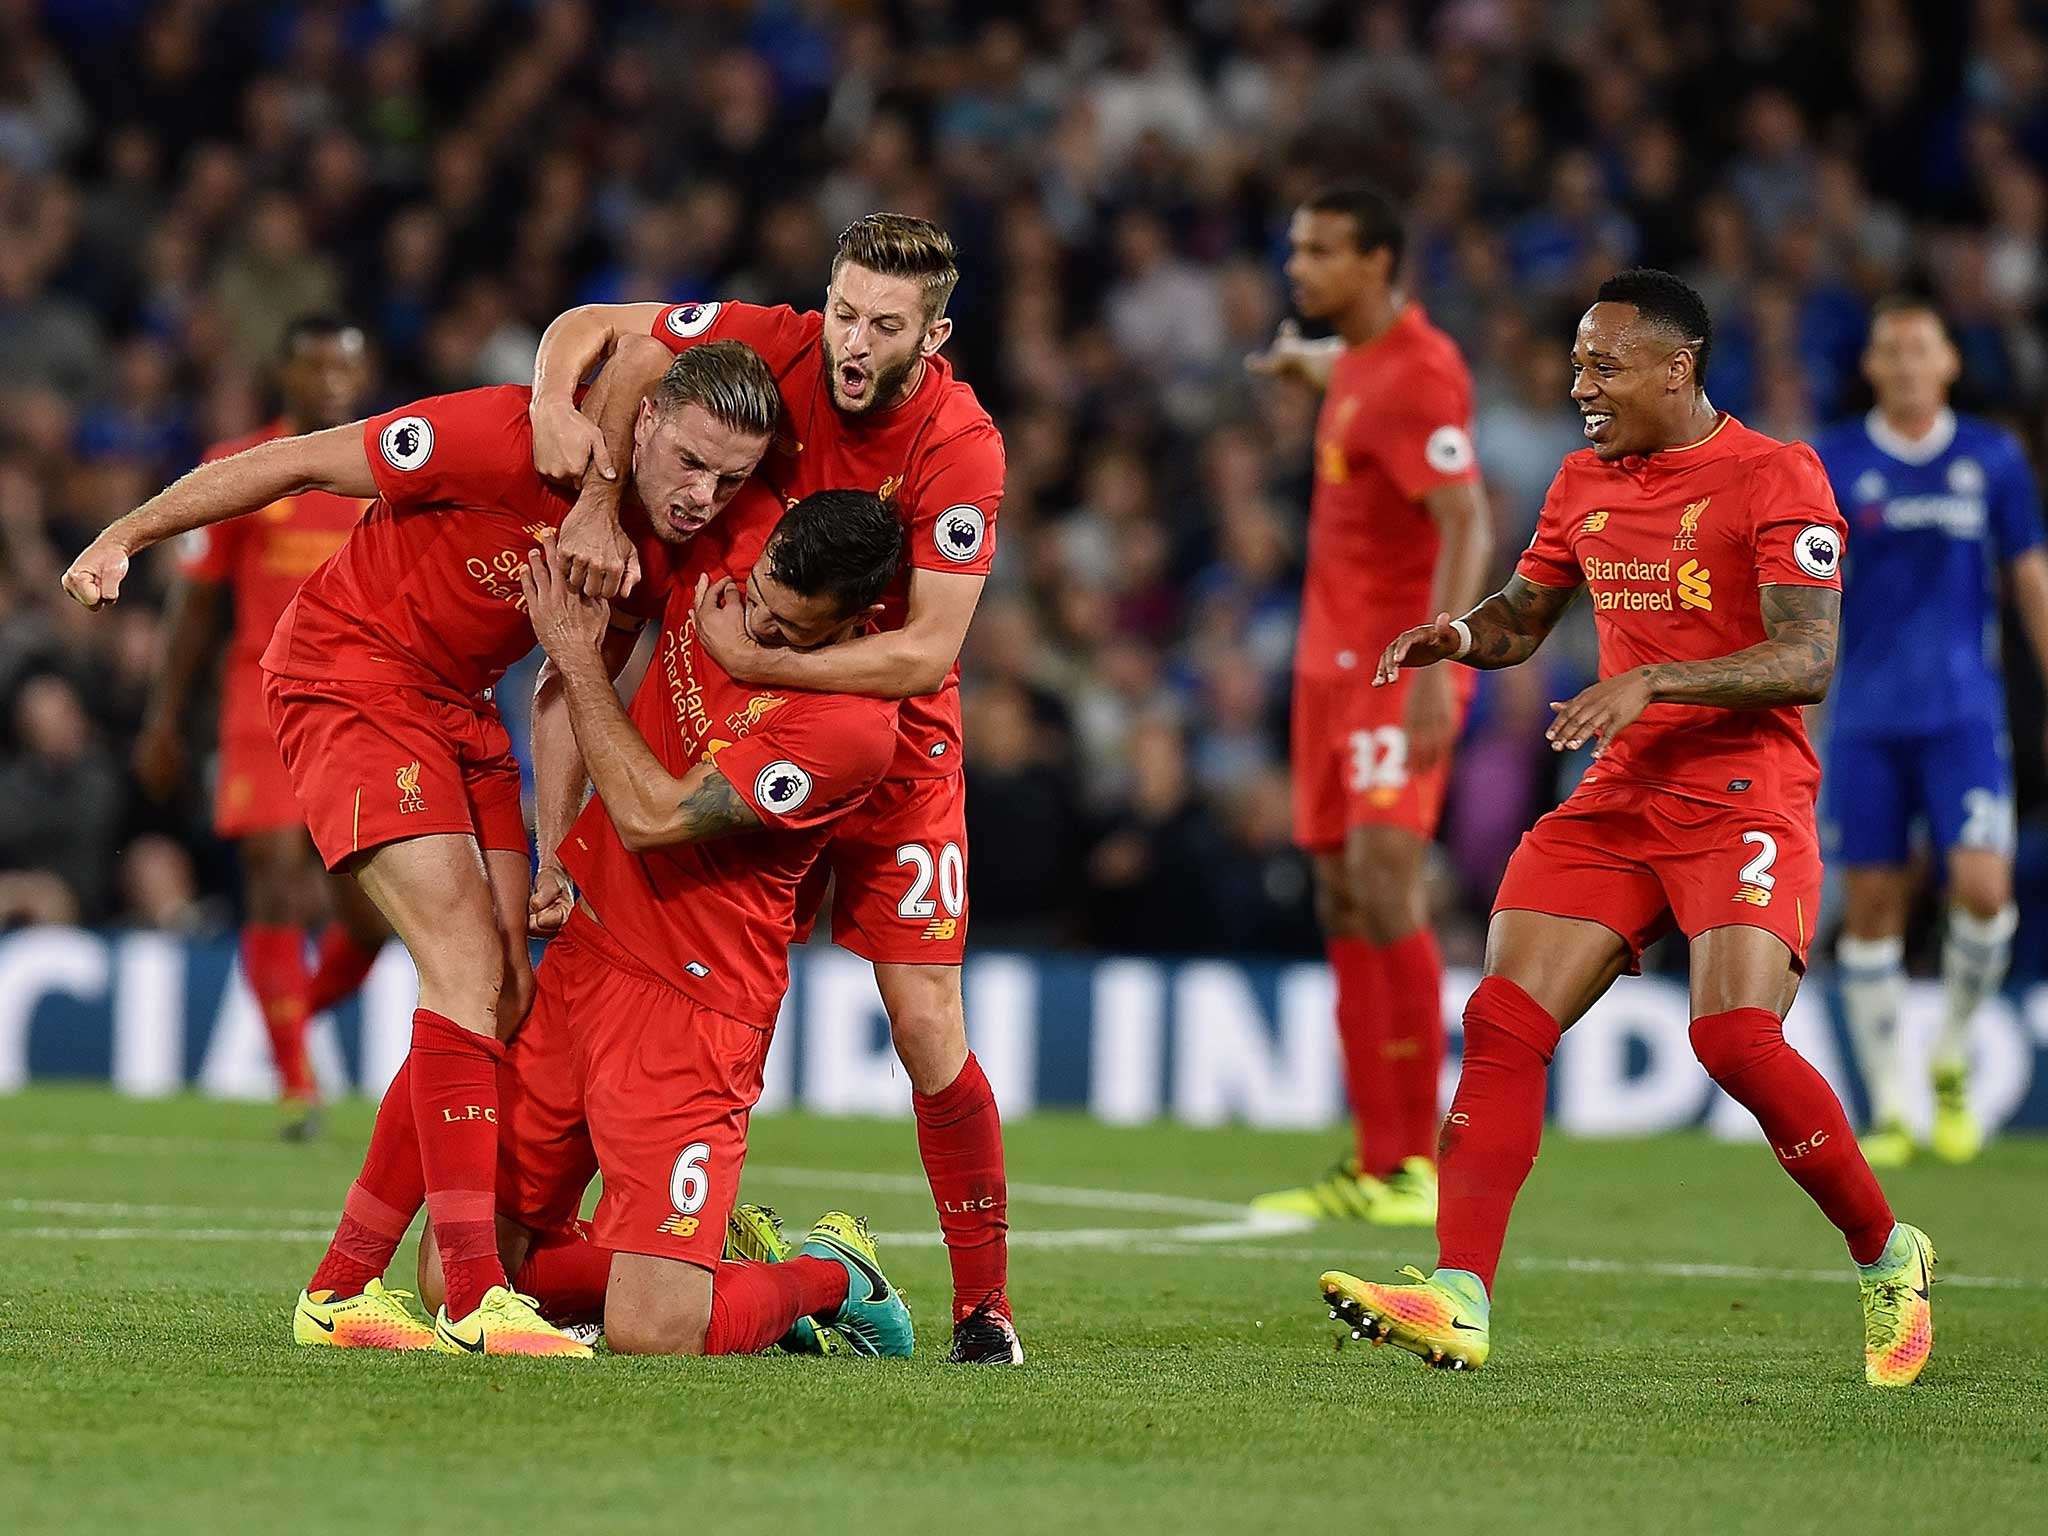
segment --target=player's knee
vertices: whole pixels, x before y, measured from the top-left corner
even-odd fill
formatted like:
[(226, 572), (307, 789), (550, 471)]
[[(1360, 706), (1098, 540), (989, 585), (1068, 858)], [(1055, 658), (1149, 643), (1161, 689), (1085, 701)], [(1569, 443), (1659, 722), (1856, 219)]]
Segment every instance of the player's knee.
[(1950, 898), (1953, 905), (1981, 920), (1988, 921), (1996, 918), (2013, 902), (2011, 866), (1998, 858), (1984, 857), (1957, 861), (1950, 883)]
[(943, 1090), (958, 1075), (968, 1049), (958, 967), (887, 966), (876, 968), (889, 1018), (893, 1043), (916, 1092), (931, 1093)]
[(1318, 859), (1313, 893), (1319, 926), (1327, 936), (1341, 938), (1368, 938), (1366, 912), (1354, 893), (1352, 879), (1343, 865), (1332, 860)]
[(1711, 1079), (1721, 1083), (1744, 1071), (1784, 1045), (1781, 1021), (1761, 1009), (1741, 1009), (1728, 1013), (1708, 1015), (1693, 1019), (1688, 1036), (1695, 1055)]

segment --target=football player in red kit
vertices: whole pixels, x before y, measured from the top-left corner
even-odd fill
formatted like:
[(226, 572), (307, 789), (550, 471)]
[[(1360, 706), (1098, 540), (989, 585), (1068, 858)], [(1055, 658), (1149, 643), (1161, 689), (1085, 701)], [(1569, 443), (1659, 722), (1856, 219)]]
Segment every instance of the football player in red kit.
[[(534, 540), (557, 529), (571, 502), (532, 469), (527, 389), (507, 386), (436, 397), (363, 422), (264, 444), (198, 469), (106, 529), (64, 575), (65, 590), (90, 609), (115, 601), (133, 554), (167, 538), (247, 513), (309, 488), (378, 499), (339, 552), (299, 588), (262, 657), (268, 713), (315, 845), (329, 867), (351, 873), (412, 953), (421, 986), (410, 1053), (381, 1105), (368, 1156), (329, 1251), (299, 1301), (294, 1333), (334, 1343), (344, 1328), (372, 1334), (426, 1332), (377, 1281), (424, 1200), (446, 1272), (447, 1304), (428, 1343), (451, 1352), (587, 1354), (507, 1288), (495, 1245), (496, 1079), (502, 1044), (530, 1005), (533, 983), (526, 944), (531, 870), (517, 764), (491, 694), (504, 670), (533, 647), (519, 579)], [(658, 564), (715, 518), (760, 460), (779, 409), (772, 376), (753, 350), (738, 342), (677, 361), (635, 419), (630, 524), (645, 560)]]
[[(1424, 872), (1450, 773), (1451, 755), (1477, 680), (1461, 670), (1422, 671), (1374, 689), (1371, 668), (1389, 638), (1441, 611), (1463, 611), (1480, 597), (1490, 557), (1492, 530), (1470, 432), (1473, 390), (1462, 356), (1399, 285), (1403, 232), (1397, 209), (1376, 189), (1356, 183), (1330, 186), (1309, 197), (1293, 216), (1288, 271), (1301, 314), (1334, 326), (1342, 349), (1327, 359), (1326, 393), (1318, 421), (1301, 627), (1296, 646), (1291, 728), (1296, 842), (1312, 855), (1355, 1136), (1355, 1151), (1314, 1184), (1260, 1196), (1254, 1207), (1317, 1218), (1428, 1226), (1436, 1216), (1435, 1146), (1444, 1042), (1441, 959), (1429, 918)], [(1273, 354), (1254, 363), (1283, 372)]]
[[(800, 1254), (769, 1264), (722, 1260), (771, 1033), (785, 991), (799, 889), (839, 819), (860, 805), (887, 771), (897, 740), (895, 701), (739, 685), (700, 646), (693, 589), (673, 585), (649, 676), (628, 707), (619, 702), (606, 655), (607, 603), (569, 593), (554, 552), (530, 560), (525, 582), (536, 633), (551, 659), (536, 709), (566, 715), (574, 743), (540, 731), (535, 774), (552, 806), (578, 800), (586, 769), (596, 792), (560, 843), (580, 896), (539, 967), (537, 1004), (508, 1050), (501, 1105), (499, 1198), (506, 1266), (554, 1317), (600, 1314), (615, 1353), (752, 1354), (815, 1314), (864, 1355), (909, 1355), (913, 1347), (908, 1310), (883, 1276), (863, 1224), (840, 1213), (821, 1220)], [(897, 514), (870, 491), (823, 491), (783, 515), (744, 589), (728, 595), (757, 644), (812, 650), (843, 642), (869, 623), (901, 557)], [(574, 1219), (593, 1172), (602, 1173), (603, 1197), (585, 1240)], [(422, 1259), (422, 1284), (431, 1299), (432, 1266)]]
[[(768, 648), (750, 643), (731, 604), (699, 612), (703, 646), (733, 676), (753, 685), (900, 698), (900, 747), (889, 775), (862, 808), (841, 820), (816, 874), (833, 878), (833, 940), (870, 961), (912, 1089), (919, 1144), (952, 1266), (955, 1362), (1021, 1362), (1007, 1291), (1007, 1204), (999, 1113), (988, 1082), (967, 1041), (959, 973), (969, 917), (957, 656), (992, 562), (1004, 474), (1002, 440), (986, 413), (939, 353), (952, 328), (944, 309), (958, 275), (952, 241), (937, 225), (902, 214), (863, 217), (841, 235), (823, 313), (719, 302), (593, 306), (569, 312), (549, 327), (535, 368), (534, 431), (537, 465), (546, 473), (583, 479), (584, 501), (562, 532), (573, 581), (601, 593), (617, 589), (629, 552), (606, 537), (606, 476), (638, 389), (658, 372), (664, 352), (733, 337), (759, 348), (777, 375), (785, 410), (775, 446), (714, 536), (728, 547), (727, 574), (743, 581), (783, 507), (819, 489), (855, 487), (879, 493), (896, 507), (907, 528), (907, 570), (889, 591), (877, 631), (818, 652)], [(568, 391), (610, 347), (614, 353), (580, 413)]]
[(1491, 1293), (1511, 1206), (1538, 1153), (1549, 1062), (1561, 1036), (1656, 937), (1675, 927), (1690, 941), (1693, 1048), (1712, 1079), (1755, 1115), (1783, 1167), (1842, 1233), (1861, 1279), (1867, 1381), (1887, 1388), (1911, 1383), (1930, 1355), (1932, 1246), (1920, 1230), (1896, 1221), (1829, 1084), (1782, 1037), (1818, 917), (1822, 874), (1814, 813), (1820, 773), (1799, 709), (1825, 696), (1836, 659), (1845, 525), (1813, 450), (1771, 440), (1712, 408), (1702, 382), (1713, 333), (1704, 301), (1669, 273), (1638, 269), (1606, 281), (1576, 331), (1572, 389), (1591, 447), (1567, 457), (1546, 498), (1534, 539), (1506, 588), (1456, 619), (1447, 613), (1396, 638), (1379, 661), (1378, 680), (1447, 661), (1492, 669), (1526, 662), (1582, 587), (1592, 592), (1602, 680), (1555, 708), (1548, 739), (1560, 751), (1595, 743), (1596, 760), (1573, 795), (1526, 834), (1502, 881), (1488, 937), (1484, 978), (1466, 1007), (1463, 1072), (1440, 1139), (1439, 1267), (1387, 1285), (1327, 1272), (1320, 1287), (1335, 1317), (1442, 1367), (1477, 1368), (1489, 1355)]
[[(389, 934), (381, 918), (353, 882), (334, 878), (326, 895), (310, 888), (321, 875), (263, 707), (260, 658), (278, 619), (301, 583), (342, 545), (369, 502), (310, 489), (265, 507), (255, 516), (195, 532), (182, 542), (167, 637), (134, 755), (137, 777), (153, 795), (169, 796), (186, 772), (183, 724), (194, 688), (213, 648), (222, 593), (230, 593), (232, 628), (222, 666), (214, 824), (217, 835), (236, 844), (243, 876), (242, 973), (263, 1014), (287, 1112), (283, 1133), (299, 1140), (315, 1130), (317, 1093), (303, 1043), (307, 1020), (356, 990)], [(371, 381), (367, 347), (361, 330), (338, 318), (305, 315), (287, 327), (277, 377), (284, 413), (258, 433), (207, 449), (208, 462), (273, 439), (327, 429), (352, 420)], [(317, 964), (308, 973), (304, 924), (331, 900), (334, 917), (319, 939)]]

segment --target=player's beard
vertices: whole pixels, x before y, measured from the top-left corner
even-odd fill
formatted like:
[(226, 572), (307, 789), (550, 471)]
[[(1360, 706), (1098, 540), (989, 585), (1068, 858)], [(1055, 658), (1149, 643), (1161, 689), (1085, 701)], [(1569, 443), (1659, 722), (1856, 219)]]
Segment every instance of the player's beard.
[(836, 408), (847, 414), (865, 414), (895, 403), (912, 371), (922, 359), (917, 351), (901, 362), (870, 374), (868, 387), (862, 399), (851, 404), (844, 403), (840, 393), (840, 373), (842, 362), (828, 341), (823, 348), (831, 382), (832, 399)]

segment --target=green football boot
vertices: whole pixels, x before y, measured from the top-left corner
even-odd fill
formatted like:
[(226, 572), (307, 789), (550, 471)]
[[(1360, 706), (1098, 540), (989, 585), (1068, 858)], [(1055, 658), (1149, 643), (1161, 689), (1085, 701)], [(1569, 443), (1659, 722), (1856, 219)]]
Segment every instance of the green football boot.
[[(726, 1260), (766, 1264), (780, 1263), (792, 1252), (775, 1211), (769, 1207), (744, 1203), (737, 1206), (729, 1218), (723, 1256)], [(800, 1317), (778, 1344), (786, 1352), (808, 1355), (831, 1355), (845, 1352), (847, 1345), (835, 1329), (808, 1316)]]

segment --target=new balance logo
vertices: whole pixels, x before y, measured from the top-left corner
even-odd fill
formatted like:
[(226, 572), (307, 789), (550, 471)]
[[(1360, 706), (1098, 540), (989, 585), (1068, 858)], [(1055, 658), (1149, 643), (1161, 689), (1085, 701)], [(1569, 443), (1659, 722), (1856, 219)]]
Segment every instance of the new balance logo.
[(950, 941), (956, 936), (958, 920), (950, 917), (936, 919), (929, 923), (921, 934), (921, 941)]
[(1762, 885), (1751, 882), (1745, 882), (1738, 889), (1732, 899), (1739, 902), (1743, 902), (1760, 908), (1768, 906), (1771, 900), (1771, 891)]

